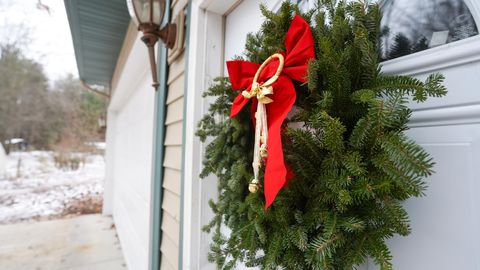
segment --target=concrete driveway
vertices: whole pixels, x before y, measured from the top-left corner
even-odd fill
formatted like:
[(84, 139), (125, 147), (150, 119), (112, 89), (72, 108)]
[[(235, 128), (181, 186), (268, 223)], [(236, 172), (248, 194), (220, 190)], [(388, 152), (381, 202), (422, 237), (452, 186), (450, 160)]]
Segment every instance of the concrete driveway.
[(27, 223), (0, 225), (0, 269), (11, 270), (126, 270), (121, 250), (113, 223), (111, 218), (98, 215), (86, 215), (67, 219)]

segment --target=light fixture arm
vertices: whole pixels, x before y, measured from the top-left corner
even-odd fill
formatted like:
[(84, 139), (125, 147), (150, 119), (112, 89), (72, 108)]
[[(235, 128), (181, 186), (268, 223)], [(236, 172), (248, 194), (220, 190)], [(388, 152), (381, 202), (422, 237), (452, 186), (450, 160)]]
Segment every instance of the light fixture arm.
[(152, 85), (157, 91), (159, 84), (157, 77), (157, 68), (155, 58), (155, 49), (153, 45), (147, 45), (148, 49), (150, 62), (152, 77)]
[(141, 39), (146, 45), (148, 49), (151, 68), (152, 78), (153, 81), (152, 86), (156, 89), (158, 88), (159, 84), (157, 77), (157, 70), (155, 56), (155, 45), (160, 38), (167, 48), (171, 49), (174, 47), (176, 38), (176, 24), (168, 24), (160, 30), (158, 30), (157, 26), (153, 24), (141, 24), (138, 29), (144, 33)]
[(170, 49), (173, 49), (176, 41), (177, 28), (176, 24), (172, 23), (169, 23), (159, 31), (156, 32), (157, 36), (162, 40), (166, 47)]

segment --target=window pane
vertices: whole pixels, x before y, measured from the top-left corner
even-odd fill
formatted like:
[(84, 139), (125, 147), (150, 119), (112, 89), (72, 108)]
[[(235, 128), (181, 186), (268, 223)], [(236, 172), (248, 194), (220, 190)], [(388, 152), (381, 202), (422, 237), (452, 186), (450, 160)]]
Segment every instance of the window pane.
[(382, 16), (381, 28), (382, 36), (380, 41), (382, 46), (381, 56), (382, 60), (387, 60), (392, 59), (434, 47), (464, 39), (478, 34), (478, 30), (472, 15), (463, 0), (423, 0), (419, 1), (405, 0), (387, 0), (382, 7)]

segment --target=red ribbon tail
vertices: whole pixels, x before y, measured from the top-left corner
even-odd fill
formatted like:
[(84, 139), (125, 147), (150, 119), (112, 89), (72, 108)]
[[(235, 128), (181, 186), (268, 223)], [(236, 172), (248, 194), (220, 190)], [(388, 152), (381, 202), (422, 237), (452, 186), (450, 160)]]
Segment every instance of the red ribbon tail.
[(273, 202), (279, 192), (286, 184), (287, 180), (291, 179), (292, 174), (289, 172), (284, 160), (283, 150), (280, 131), (281, 125), (282, 120), (274, 126), (269, 128), (268, 147), (268, 153), (269, 157), (266, 162), (266, 165), (264, 179), (264, 190), (266, 202), (265, 208), (267, 209)]
[(271, 205), (278, 193), (285, 185), (287, 181), (287, 168), (284, 159), (283, 149), (281, 135), (281, 128), (283, 123), (292, 107), (295, 102), (296, 94), (294, 86), (290, 79), (283, 76), (281, 76), (275, 86), (276, 91), (274, 92), (273, 97), (274, 102), (267, 105), (268, 127), (268, 135), (267, 148), (268, 157), (266, 161), (266, 165), (264, 179), (264, 190), (267, 208)]

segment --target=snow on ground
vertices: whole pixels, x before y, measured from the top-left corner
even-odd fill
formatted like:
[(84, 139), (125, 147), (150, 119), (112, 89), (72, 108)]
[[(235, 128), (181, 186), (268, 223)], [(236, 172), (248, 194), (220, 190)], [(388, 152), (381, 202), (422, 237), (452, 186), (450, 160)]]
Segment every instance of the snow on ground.
[(90, 201), (94, 198), (101, 198), (103, 191), (104, 167), (105, 165), (103, 155), (87, 155), (84, 164), (77, 170), (66, 170), (57, 168), (54, 163), (53, 152), (38, 151), (30, 152), (14, 152), (7, 156), (7, 166), (5, 175), (0, 175), (0, 224), (62, 215), (73, 204), (83, 201)]

